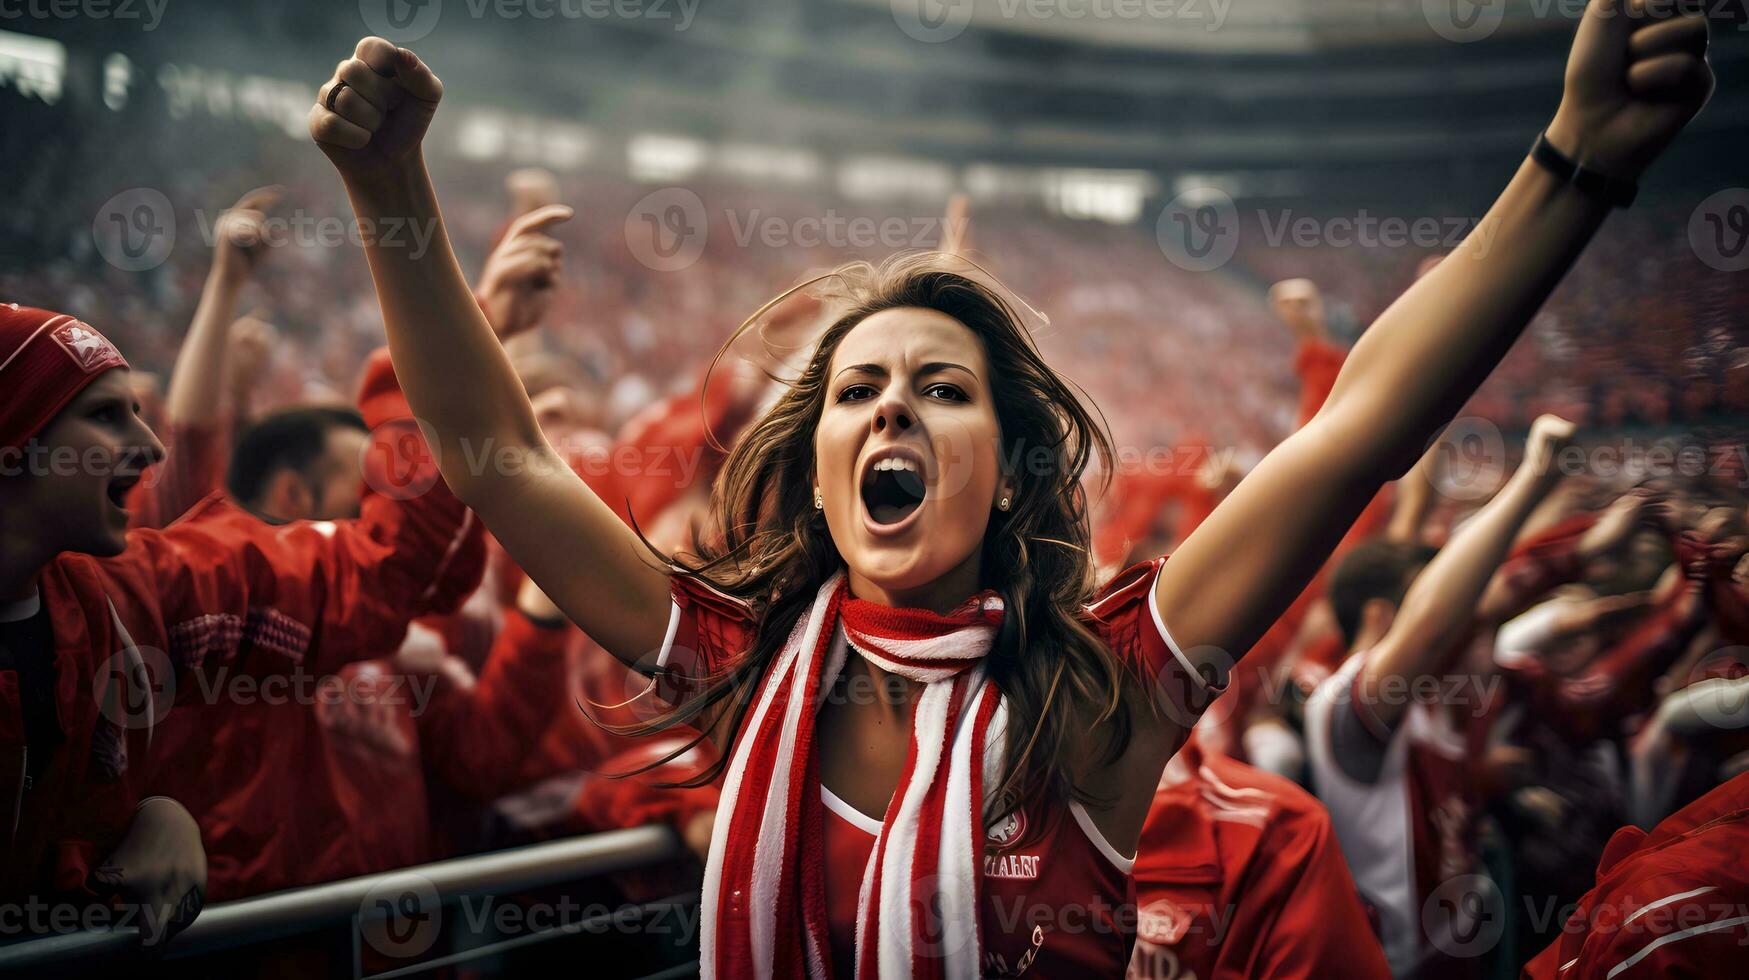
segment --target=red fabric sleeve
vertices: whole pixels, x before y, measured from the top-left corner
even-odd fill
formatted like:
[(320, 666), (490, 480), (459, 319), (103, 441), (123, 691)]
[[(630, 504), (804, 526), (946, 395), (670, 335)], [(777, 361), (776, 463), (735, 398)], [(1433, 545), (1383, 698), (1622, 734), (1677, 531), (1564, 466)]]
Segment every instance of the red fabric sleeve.
[(635, 827), (660, 822), (680, 829), (697, 814), (714, 810), (720, 797), (720, 788), (714, 784), (697, 787), (660, 786), (685, 781), (702, 772), (712, 761), (707, 742), (697, 744), (674, 759), (643, 772), (636, 771), (655, 764), (691, 740), (691, 731), (683, 728), (657, 739), (648, 740), (605, 761), (598, 772), (585, 781), (575, 804), (579, 823), (594, 832)]
[(1705, 597), (1722, 637), (1728, 645), (1749, 645), (1749, 590), (1733, 581), (1733, 573), (1740, 556), (1733, 554), (1729, 548), (1717, 545), (1709, 546), (1690, 533), (1679, 535), (1673, 542), (1677, 559), (1688, 569), (1691, 577), (1704, 581)]
[(537, 744), (563, 711), (579, 709), (571, 703), (567, 669), (568, 629), (538, 626), (518, 611), (509, 614), (477, 682), (468, 690), (452, 689), (418, 720), (425, 762), (455, 790), (474, 800), (488, 801), (521, 788), (517, 779), (520, 761), (529, 748)]
[(174, 522), (210, 494), (222, 488), (224, 467), (228, 464), (228, 435), (223, 425), (171, 425), (166, 434), (167, 455), (163, 462), (154, 467), (130, 492), (126, 502), (129, 513), (128, 528), (162, 528)]
[(1595, 514), (1576, 514), (1515, 545), (1496, 575), (1496, 580), (1504, 583), (1512, 598), (1511, 605), (1520, 609), (1529, 605), (1538, 597), (1559, 586), (1576, 580), (1582, 575), (1584, 563), (1577, 553), (1578, 542), (1597, 521)]
[(1200, 676), (1172, 648), (1155, 615), (1153, 597), (1154, 584), (1167, 558), (1162, 557), (1135, 565), (1116, 576), (1083, 611), (1089, 627), (1107, 644), (1119, 661), (1137, 673), (1149, 692), (1155, 696), (1169, 720), (1179, 726), (1180, 745), (1210, 703), (1225, 689), (1226, 678)]
[(1541, 980), (1649, 980), (1655, 978), (1736, 976), (1749, 942), (1749, 915), (1743, 914), (1744, 895), (1739, 874), (1715, 874), (1706, 864), (1716, 862), (1719, 869), (1730, 869), (1741, 853), (1702, 838), (1687, 843), (1695, 853), (1679, 863), (1688, 866), (1617, 882), (1601, 896), (1587, 895), (1566, 925), (1560, 938), (1526, 967), (1521, 976)]
[(139, 531), (130, 536), (130, 571), (150, 577), (141, 587), (157, 595), (172, 661), (182, 668), (233, 658), (244, 652), (275, 654), (271, 669), (282, 669), (287, 658), (316, 673), (329, 673), (349, 662), (383, 655), (398, 648), (410, 621), (423, 614), (453, 610), (478, 586), (485, 557), (481, 525), (443, 483), (396, 382), (385, 350), (371, 360), (359, 403), (372, 430), (360, 518), (355, 520), (268, 525), (238, 510), (214, 518), (182, 521), (163, 531)]
[(1347, 350), (1323, 340), (1307, 339), (1302, 341), (1294, 359), (1294, 370), (1301, 380), (1298, 426), (1303, 426), (1319, 411), (1331, 392), (1347, 355)]
[(657, 695), (670, 703), (677, 703), (697, 691), (690, 681), (722, 674), (731, 669), (739, 658), (751, 651), (756, 639), (756, 624), (746, 604), (713, 588), (695, 577), (675, 575), (671, 577), (674, 604), (678, 611), (674, 624), (673, 636), (662, 651), (662, 664), (670, 678), (657, 686)]

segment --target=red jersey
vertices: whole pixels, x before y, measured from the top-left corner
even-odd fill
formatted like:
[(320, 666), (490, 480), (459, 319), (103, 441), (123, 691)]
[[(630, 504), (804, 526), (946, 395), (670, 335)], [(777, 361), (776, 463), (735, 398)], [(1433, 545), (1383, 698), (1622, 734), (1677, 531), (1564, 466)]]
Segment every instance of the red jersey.
[[(990, 833), (984, 864), (984, 898), (979, 916), (986, 977), (1120, 976), (1128, 962), (1134, 925), (1134, 906), (1128, 879), (1134, 857), (1121, 854), (1102, 837), (1082, 807), (1066, 802), (1035, 799)], [(1183, 723), (1180, 739), (1216, 693), (1172, 642), (1151, 597), (1165, 557), (1121, 572), (1085, 610), (1085, 622), (1120, 659), (1159, 684), (1171, 703), (1163, 708)], [(691, 578), (675, 577), (672, 621), (657, 665), (686, 679), (720, 674), (752, 646), (756, 625), (744, 604)], [(828, 808), (825, 878), (835, 961), (848, 964), (856, 911), (855, 898), (879, 821), (872, 823), (823, 792)], [(685, 692), (686, 682), (678, 679), (662, 693), (670, 702)]]
[(1740, 977), (1749, 963), (1749, 869), (1742, 857), (1749, 848), (1749, 774), (1737, 776), (1660, 823), (1651, 833), (1624, 826), (1611, 840), (1599, 864), (1596, 887), (1582, 897), (1563, 928), (1563, 935), (1524, 968), (1524, 980), (1637, 980), (1645, 977)]
[(1201, 748), (1193, 738), (1167, 766), (1143, 830), (1133, 875), (1139, 916), (1136, 944), (1128, 975), (1133, 980), (1345, 977), (1354, 980), (1389, 980), (1389, 968), (1334, 835), (1329, 815), (1315, 798), (1290, 781)]
[[(983, 978), (1083, 976), (1117, 976), (1123, 961), (1116, 957), (1134, 931), (1134, 906), (1128, 885), (1134, 859), (1123, 857), (1107, 842), (1081, 804), (1071, 802), (1066, 811), (1035, 801), (987, 832), (980, 914), (983, 924)], [(825, 806), (825, 890), (835, 977), (854, 977), (856, 925), (861, 881), (882, 822), (859, 812), (822, 786), (820, 790)]]

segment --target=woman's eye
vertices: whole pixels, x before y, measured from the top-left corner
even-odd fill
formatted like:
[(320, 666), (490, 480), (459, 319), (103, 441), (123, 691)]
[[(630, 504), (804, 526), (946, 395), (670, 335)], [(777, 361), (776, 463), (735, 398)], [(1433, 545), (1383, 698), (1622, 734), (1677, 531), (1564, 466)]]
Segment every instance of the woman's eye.
[(837, 402), (859, 401), (874, 396), (874, 389), (868, 384), (853, 384), (841, 390), (838, 397)]
[(94, 420), (107, 424), (111, 424), (120, 420), (120, 410), (114, 406), (105, 406), (95, 410), (91, 416)]
[(925, 390), (925, 394), (930, 397), (953, 401), (964, 401), (969, 400), (964, 392), (956, 386), (944, 383), (931, 386)]

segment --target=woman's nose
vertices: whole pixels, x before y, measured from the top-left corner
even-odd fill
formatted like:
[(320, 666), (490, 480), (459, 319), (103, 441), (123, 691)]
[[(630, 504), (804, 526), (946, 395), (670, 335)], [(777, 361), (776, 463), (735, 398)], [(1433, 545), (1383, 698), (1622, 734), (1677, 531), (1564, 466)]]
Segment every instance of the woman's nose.
[(885, 397), (879, 404), (872, 422), (872, 430), (876, 433), (886, 432), (891, 428), (891, 434), (896, 435), (910, 429), (914, 423), (914, 416), (909, 406), (904, 400), (894, 397)]

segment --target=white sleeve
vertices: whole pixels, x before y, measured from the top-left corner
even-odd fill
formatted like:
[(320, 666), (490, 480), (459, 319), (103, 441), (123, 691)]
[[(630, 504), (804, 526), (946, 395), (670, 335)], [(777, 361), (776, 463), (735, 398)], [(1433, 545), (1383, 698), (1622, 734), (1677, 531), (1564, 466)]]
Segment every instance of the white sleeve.
[(1504, 624), (1497, 631), (1494, 653), (1495, 664), (1504, 667), (1514, 667), (1538, 658), (1546, 649), (1555, 633), (1561, 614), (1571, 602), (1565, 599), (1553, 599), (1535, 606)]

